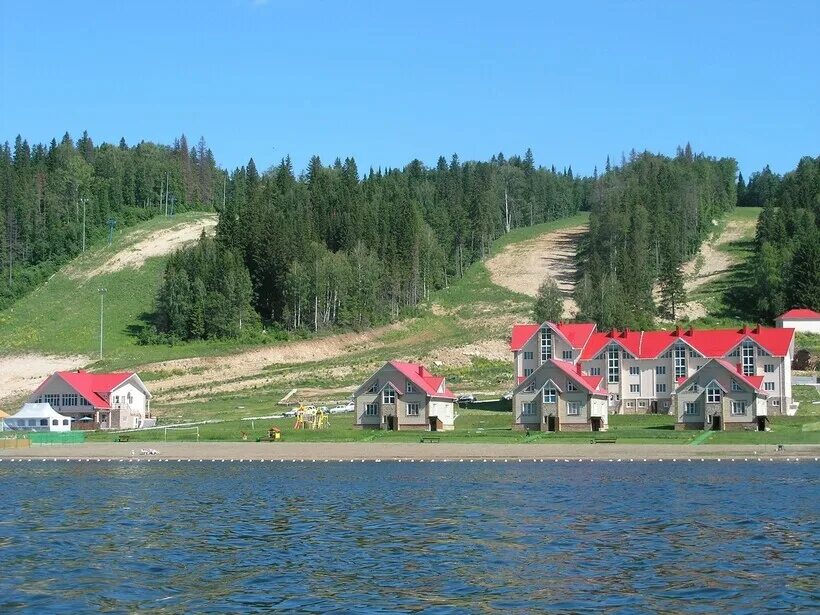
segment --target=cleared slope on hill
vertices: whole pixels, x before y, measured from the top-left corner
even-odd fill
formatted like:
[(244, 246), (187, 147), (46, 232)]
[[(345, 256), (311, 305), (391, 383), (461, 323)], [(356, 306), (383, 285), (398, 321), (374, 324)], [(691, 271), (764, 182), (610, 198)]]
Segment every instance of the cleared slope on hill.
[(583, 214), (572, 218), (578, 222), (566, 228), (558, 228), (523, 241), (511, 243), (486, 262), (493, 283), (534, 298), (540, 285), (548, 275), (553, 278), (564, 296), (564, 318), (572, 318), (577, 314), (578, 308), (572, 297), (577, 277), (577, 266), (576, 257), (578, 246), (588, 229), (588, 214)]

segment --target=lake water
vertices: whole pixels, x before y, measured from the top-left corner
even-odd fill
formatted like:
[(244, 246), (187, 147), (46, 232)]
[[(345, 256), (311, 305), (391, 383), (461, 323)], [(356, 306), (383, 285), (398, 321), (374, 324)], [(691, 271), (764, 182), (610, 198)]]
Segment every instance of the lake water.
[(382, 613), (675, 612), (820, 612), (818, 593), (820, 532), (820, 464), (751, 462), (541, 463), (153, 463), (0, 463), (0, 612), (60, 613), (97, 612), (241, 612)]

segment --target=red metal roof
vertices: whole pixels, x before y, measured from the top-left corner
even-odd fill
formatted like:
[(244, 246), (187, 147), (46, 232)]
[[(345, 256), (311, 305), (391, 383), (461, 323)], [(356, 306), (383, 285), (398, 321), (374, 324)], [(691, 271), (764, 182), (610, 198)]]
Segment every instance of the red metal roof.
[(454, 395), (450, 390), (445, 387), (443, 392), (438, 391), (444, 381), (444, 378), (432, 375), (423, 365), (414, 363), (404, 362), (394, 360), (389, 363), (412, 382), (421, 390), (428, 395), (438, 397), (455, 399)]
[[(724, 359), (714, 358), (712, 360), (719, 364), (735, 378), (745, 383), (753, 388), (756, 392), (766, 394), (762, 387), (764, 376), (747, 376), (742, 373), (739, 365), (734, 365)], [(696, 376), (698, 372), (707, 367), (711, 361), (694, 372), (691, 376), (679, 378), (676, 381), (678, 388)]]
[(548, 361), (557, 367), (574, 381), (579, 384), (591, 394), (600, 395), (608, 395), (607, 391), (598, 388), (603, 378), (602, 376), (590, 376), (578, 373), (576, 366), (571, 362), (559, 360), (551, 359)]
[(111, 373), (91, 373), (81, 370), (76, 371), (59, 371), (46, 379), (35, 392), (35, 396), (53, 377), (58, 376), (95, 408), (110, 409), (109, 401), (103, 395), (112, 391), (118, 386), (135, 374), (131, 372)]
[(810, 309), (800, 308), (798, 309), (792, 309), (779, 316), (777, 319), (780, 320), (786, 319), (787, 320), (820, 320), (820, 313), (814, 311)]
[(581, 360), (593, 359), (608, 343), (614, 341), (638, 358), (657, 358), (679, 340), (690, 346), (705, 357), (712, 358), (724, 357), (746, 338), (757, 343), (773, 356), (786, 356), (794, 335), (794, 329), (762, 327), (749, 328), (745, 326), (739, 329), (681, 329), (672, 331), (620, 332), (616, 331), (605, 333), (599, 332), (593, 333), (581, 356)]
[[(554, 323), (548, 322), (547, 324), (557, 331), (561, 335), (565, 338), (572, 348), (583, 348), (595, 330), (596, 326), (594, 323)], [(512, 337), (510, 346), (512, 351), (520, 350), (533, 336), (540, 328), (541, 324), (517, 324), (513, 326)]]

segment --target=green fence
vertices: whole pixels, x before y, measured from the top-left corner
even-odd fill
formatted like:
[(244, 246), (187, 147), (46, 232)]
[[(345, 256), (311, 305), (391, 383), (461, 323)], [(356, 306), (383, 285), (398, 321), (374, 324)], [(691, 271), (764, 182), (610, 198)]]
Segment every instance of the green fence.
[(29, 436), (32, 445), (54, 445), (77, 444), (84, 443), (86, 434), (81, 431), (70, 431), (68, 432), (31, 432)]

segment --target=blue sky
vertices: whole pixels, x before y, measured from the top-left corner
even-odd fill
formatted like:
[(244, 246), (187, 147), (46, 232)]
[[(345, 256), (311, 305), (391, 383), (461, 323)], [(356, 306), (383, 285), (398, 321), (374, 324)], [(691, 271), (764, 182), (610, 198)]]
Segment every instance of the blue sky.
[(189, 2), (55, 2), (0, 0), (0, 140), (12, 140), (19, 132), (34, 143), (87, 129), (96, 142), (142, 139), (168, 143), (184, 131), (192, 145), (203, 134), (221, 165), (233, 168), (253, 157), (262, 170), (289, 153), (297, 169), (303, 169), (312, 153), (329, 163), (336, 157), (355, 156), (361, 171), (370, 166), (402, 166), (415, 157), (433, 166), (439, 155), (458, 153), (462, 159), (486, 159), (496, 152), (519, 153), (532, 146), (537, 163), (589, 173), (609, 155), (615, 160), (632, 148), (670, 153), (689, 140), (696, 151), (736, 157), (745, 176), (768, 163), (778, 173), (792, 169), (801, 155), (820, 155), (820, 2), (509, 2), (309, 2), (270, 0), (217, 0)]

